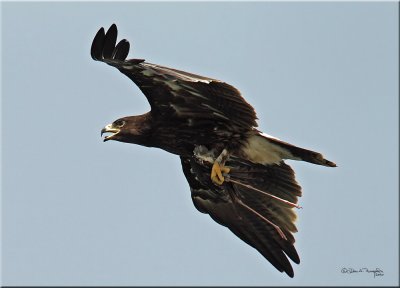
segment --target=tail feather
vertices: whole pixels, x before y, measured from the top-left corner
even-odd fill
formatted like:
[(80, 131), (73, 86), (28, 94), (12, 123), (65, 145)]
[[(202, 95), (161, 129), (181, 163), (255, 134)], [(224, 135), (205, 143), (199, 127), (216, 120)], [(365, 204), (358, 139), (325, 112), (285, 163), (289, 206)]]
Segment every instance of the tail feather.
[(307, 149), (301, 148), (276, 138), (263, 133), (256, 135), (250, 137), (247, 145), (244, 150), (247, 157), (246, 158), (253, 162), (263, 164), (276, 164), (285, 159), (300, 160), (329, 167), (337, 167), (335, 163), (324, 158), (323, 154)]
[(298, 147), (278, 139), (272, 138), (267, 138), (270, 142), (290, 151), (294, 158), (300, 158), (300, 161), (301, 160), (315, 164), (320, 165), (331, 167), (338, 167), (335, 163), (324, 158), (324, 156), (320, 153), (310, 150)]

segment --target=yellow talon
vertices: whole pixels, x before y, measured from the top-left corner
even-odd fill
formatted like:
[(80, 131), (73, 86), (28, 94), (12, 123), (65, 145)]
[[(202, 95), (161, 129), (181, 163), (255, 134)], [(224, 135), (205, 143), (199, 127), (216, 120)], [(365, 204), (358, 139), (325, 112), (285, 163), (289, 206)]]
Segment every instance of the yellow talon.
[(222, 185), (224, 181), (224, 177), (223, 177), (222, 173), (226, 173), (226, 174), (230, 172), (230, 168), (226, 167), (215, 161), (212, 168), (211, 173), (211, 179), (215, 184)]

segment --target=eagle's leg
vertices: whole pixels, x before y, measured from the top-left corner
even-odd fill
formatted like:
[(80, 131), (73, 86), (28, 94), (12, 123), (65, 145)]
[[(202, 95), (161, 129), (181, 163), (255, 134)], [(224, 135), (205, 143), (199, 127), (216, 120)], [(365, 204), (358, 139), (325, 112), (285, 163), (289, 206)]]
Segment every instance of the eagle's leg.
[(229, 156), (228, 150), (224, 149), (214, 162), (212, 167), (211, 174), (211, 179), (214, 183), (218, 185), (222, 185), (225, 179), (223, 175), (223, 173), (227, 173), (226, 174), (230, 172), (230, 168), (224, 166), (225, 162)]

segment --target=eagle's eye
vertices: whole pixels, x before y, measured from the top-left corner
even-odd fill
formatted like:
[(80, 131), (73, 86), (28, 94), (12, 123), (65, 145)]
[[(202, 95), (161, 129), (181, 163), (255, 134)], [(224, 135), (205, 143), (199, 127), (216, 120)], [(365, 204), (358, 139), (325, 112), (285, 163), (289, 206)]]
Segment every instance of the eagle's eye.
[(124, 126), (125, 125), (125, 121), (121, 120), (118, 120), (114, 122), (114, 126), (116, 126), (120, 128)]

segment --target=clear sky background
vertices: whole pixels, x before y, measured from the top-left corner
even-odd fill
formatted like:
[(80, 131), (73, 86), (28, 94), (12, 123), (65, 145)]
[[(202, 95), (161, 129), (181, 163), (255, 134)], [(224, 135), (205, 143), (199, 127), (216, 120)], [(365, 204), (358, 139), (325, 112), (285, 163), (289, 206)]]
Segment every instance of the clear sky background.
[[(398, 285), (398, 75), (398, 4), (393, 3), (131, 3), (2, 3), (2, 285), (383, 285)], [(179, 158), (161, 150), (114, 142), (102, 143), (100, 129), (119, 117), (143, 113), (150, 109), (146, 99), (132, 82), (113, 68), (92, 60), (89, 53), (92, 38), (101, 26), (109, 27), (113, 23), (118, 24), (120, 36), (129, 40), (133, 48), (129, 56), (223, 80), (237, 87), (258, 112), (260, 130), (294, 144), (321, 152), (339, 166), (334, 169), (289, 160), (303, 189), (296, 238), (301, 264), (294, 264), (295, 278), (291, 279), (275, 270), (260, 254), (193, 206), (188, 185), (182, 173)], [(374, 278), (371, 273), (342, 274), (343, 268), (382, 268), (384, 276)]]

